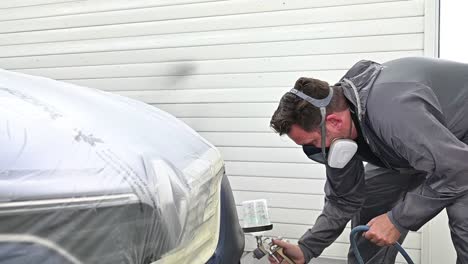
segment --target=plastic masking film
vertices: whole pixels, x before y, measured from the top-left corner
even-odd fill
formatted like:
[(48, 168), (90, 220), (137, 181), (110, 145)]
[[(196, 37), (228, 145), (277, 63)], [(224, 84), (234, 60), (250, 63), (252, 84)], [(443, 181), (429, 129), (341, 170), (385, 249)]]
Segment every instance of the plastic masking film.
[(0, 71), (0, 255), (2, 263), (153, 263), (201, 263), (208, 260), (216, 248), (219, 230), (219, 193), (221, 179), (224, 173), (223, 162), (217, 150), (186, 125), (170, 115), (149, 105), (113, 94), (42, 78), (4, 71)]

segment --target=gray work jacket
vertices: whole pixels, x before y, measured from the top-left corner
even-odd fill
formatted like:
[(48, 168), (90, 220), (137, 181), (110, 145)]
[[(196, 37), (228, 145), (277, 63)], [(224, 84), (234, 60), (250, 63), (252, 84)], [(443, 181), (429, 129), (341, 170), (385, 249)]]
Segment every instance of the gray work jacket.
[[(468, 191), (468, 65), (449, 61), (425, 58), (403, 58), (380, 64), (370, 61), (361, 61), (354, 65), (339, 82), (347, 99), (359, 110), (357, 114), (364, 139), (369, 145), (373, 153), (389, 168), (401, 171), (414, 171), (425, 176), (424, 183), (407, 194), (404, 200), (397, 204), (388, 214), (391, 220), (400, 231), (418, 229), (456, 199)], [(307, 231), (299, 241), (299, 245), (305, 256), (307, 262), (312, 258), (316, 257), (340, 235), (347, 223), (360, 209), (365, 199), (364, 186), (364, 168), (361, 160), (356, 156), (342, 169), (327, 168), (327, 180), (325, 188), (326, 199), (323, 211), (312, 228)]]

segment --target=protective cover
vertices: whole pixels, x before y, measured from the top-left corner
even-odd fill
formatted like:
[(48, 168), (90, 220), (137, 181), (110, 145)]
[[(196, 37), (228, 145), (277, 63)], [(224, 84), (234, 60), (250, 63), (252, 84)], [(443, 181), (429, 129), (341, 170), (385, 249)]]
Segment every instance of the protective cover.
[(0, 263), (203, 263), (209, 259), (216, 248), (219, 230), (219, 200), (220, 182), (224, 171), (223, 162), (217, 150), (186, 125), (170, 115), (149, 105), (116, 95), (52, 80), (0, 70)]

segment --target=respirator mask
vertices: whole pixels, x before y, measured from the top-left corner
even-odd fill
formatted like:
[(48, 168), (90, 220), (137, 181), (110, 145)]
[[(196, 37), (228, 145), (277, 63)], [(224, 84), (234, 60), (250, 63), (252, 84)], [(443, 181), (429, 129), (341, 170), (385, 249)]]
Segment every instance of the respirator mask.
[[(304, 145), (303, 150), (310, 159), (323, 164), (328, 164), (329, 167), (336, 168), (342, 168), (350, 161), (357, 151), (358, 146), (354, 140), (339, 138), (332, 140), (329, 148), (326, 147), (326, 128), (325, 124), (326, 120), (326, 108), (330, 103), (333, 96), (333, 89), (329, 86), (329, 93), (327, 97), (322, 99), (316, 99), (309, 96), (294, 88), (289, 91), (292, 93), (316, 107), (320, 109), (321, 117), (320, 127), (321, 129), (321, 148), (317, 148), (309, 145)], [(351, 135), (352, 129), (352, 123), (350, 123), (349, 136)]]

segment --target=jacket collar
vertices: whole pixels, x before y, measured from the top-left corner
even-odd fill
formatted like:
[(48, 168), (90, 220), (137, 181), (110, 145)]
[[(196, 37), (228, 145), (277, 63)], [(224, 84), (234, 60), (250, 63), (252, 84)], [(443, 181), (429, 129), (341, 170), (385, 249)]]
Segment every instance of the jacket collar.
[(383, 66), (378, 63), (372, 61), (366, 60), (361, 60), (348, 70), (348, 71), (340, 80), (336, 85), (341, 85), (343, 89), (344, 96), (352, 103), (357, 110), (358, 118), (360, 121), (365, 116), (366, 112), (366, 105), (369, 93), (376, 79), (383, 68)]

